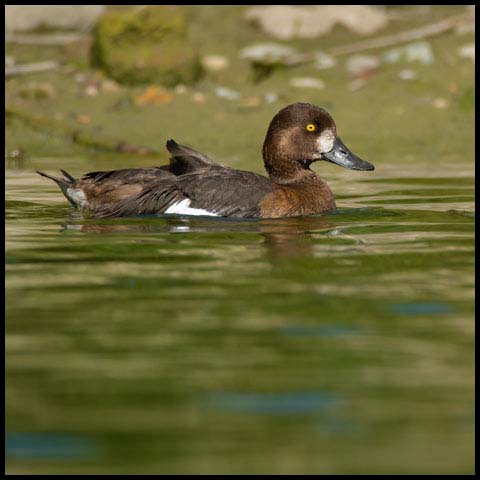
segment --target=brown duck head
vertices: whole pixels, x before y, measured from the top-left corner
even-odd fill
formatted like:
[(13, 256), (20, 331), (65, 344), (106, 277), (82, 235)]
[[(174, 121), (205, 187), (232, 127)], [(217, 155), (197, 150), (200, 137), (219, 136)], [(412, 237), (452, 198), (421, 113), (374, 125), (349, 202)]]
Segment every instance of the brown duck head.
[(352, 170), (374, 170), (374, 166), (356, 156), (346, 147), (338, 136), (333, 118), (323, 108), (307, 103), (294, 103), (280, 110), (272, 120), (269, 126), (263, 148), (263, 156), (266, 169), (271, 179), (278, 183), (290, 183), (299, 180), (305, 176), (305, 171), (310, 169), (310, 164), (316, 161), (325, 160)]

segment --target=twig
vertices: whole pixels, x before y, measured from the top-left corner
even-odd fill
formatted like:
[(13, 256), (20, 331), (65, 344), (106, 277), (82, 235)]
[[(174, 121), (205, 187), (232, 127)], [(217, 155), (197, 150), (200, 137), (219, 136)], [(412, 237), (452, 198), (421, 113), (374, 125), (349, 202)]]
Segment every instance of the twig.
[(80, 35), (76, 33), (66, 33), (44, 34), (19, 34), (5, 33), (5, 42), (10, 43), (33, 45), (65, 45), (81, 39), (85, 35)]
[(401, 32), (397, 34), (375, 38), (356, 43), (332, 48), (327, 52), (333, 55), (338, 55), (347, 54), (369, 49), (380, 48), (434, 36), (445, 32), (455, 27), (460, 23), (468, 19), (470, 15), (462, 14), (453, 16), (436, 23), (426, 25), (416, 29)]
[(34, 73), (46, 71), (59, 68), (60, 64), (56, 61), (45, 61), (39, 62), (5, 67), (5, 76), (7, 77), (17, 75)]

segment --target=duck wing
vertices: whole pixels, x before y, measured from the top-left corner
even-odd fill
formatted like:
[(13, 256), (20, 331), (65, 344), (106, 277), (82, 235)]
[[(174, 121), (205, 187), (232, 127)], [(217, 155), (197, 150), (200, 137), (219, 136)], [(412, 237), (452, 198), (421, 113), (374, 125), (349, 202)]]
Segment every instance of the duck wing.
[(263, 198), (274, 189), (274, 184), (267, 178), (252, 172), (222, 167), (215, 170), (210, 171), (208, 175), (186, 175), (179, 178), (177, 186), (185, 197), (191, 200), (189, 208), (205, 210), (222, 217), (252, 218), (260, 216), (260, 205)]
[(169, 173), (160, 167), (150, 167), (148, 168), (134, 168), (106, 171), (91, 172), (84, 175), (81, 179), (84, 183), (95, 183), (99, 185), (103, 183), (106, 185), (110, 182), (113, 184), (125, 183), (123, 184), (142, 183), (147, 183), (160, 177), (163, 177)]
[(208, 169), (221, 167), (216, 162), (206, 155), (199, 152), (189, 147), (178, 144), (173, 139), (169, 139), (166, 144), (166, 148), (171, 154), (170, 165), (161, 167), (161, 168), (167, 170), (177, 176), (194, 172), (200, 169)]
[(146, 184), (140, 192), (112, 205), (106, 205), (94, 212), (94, 216), (103, 217), (131, 216), (173, 213), (195, 215), (212, 215), (225, 217), (248, 218), (258, 217), (260, 213), (260, 204), (264, 196), (272, 191), (274, 187), (271, 181), (267, 178), (251, 172), (217, 166), (213, 169), (202, 169), (176, 177), (174, 182), (169, 178), (158, 179)]

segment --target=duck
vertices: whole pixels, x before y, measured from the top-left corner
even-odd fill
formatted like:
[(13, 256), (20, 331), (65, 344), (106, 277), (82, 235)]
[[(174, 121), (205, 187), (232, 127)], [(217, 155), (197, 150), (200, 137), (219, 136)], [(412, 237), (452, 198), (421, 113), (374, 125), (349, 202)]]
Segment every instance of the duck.
[(374, 171), (374, 165), (354, 155), (344, 144), (337, 134), (336, 125), (332, 117), (324, 108), (308, 103), (297, 102), (282, 108), (272, 119), (268, 128), (262, 150), (264, 164), (268, 177), (252, 172), (220, 165), (206, 155), (170, 139), (166, 143), (166, 147), (171, 156), (169, 164), (152, 167), (90, 172), (77, 179), (62, 169), (60, 178), (38, 171), (36, 173), (56, 182), (71, 205), (92, 217), (100, 218), (150, 215), (195, 215), (240, 218), (276, 218), (314, 215), (337, 209), (332, 191), (324, 180), (310, 168), (313, 162), (327, 161), (348, 169), (362, 171)]

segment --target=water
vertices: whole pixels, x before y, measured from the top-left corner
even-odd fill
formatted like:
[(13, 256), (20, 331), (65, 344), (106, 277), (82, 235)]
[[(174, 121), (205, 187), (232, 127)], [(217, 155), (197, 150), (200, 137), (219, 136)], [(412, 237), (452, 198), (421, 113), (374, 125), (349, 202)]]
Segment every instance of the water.
[(379, 165), (373, 174), (322, 167), (337, 199), (338, 210), (323, 216), (276, 220), (250, 221), (187, 217), (86, 220), (70, 208), (55, 186), (31, 172), (40, 166), (49, 172), (62, 167), (76, 174), (113, 165), (107, 158), (42, 159), (7, 167), (6, 227), (7, 467), (8, 473), (223, 473), (234, 474), (353, 473), (474, 473), (474, 193), (473, 166), (466, 162), (420, 163)]

